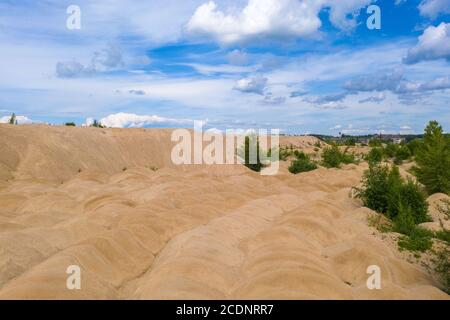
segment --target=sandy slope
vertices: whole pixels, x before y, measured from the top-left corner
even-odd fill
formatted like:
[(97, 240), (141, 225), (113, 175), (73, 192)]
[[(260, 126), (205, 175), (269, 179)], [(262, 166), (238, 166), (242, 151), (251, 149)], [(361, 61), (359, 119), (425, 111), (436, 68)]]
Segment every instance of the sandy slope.
[[(263, 177), (240, 166), (190, 166), (179, 168), (170, 165), (170, 130), (70, 128), (37, 126), (4, 126), (0, 127), (0, 299), (21, 298), (67, 298), (146, 299), (187, 298), (191, 299), (324, 298), (350, 299), (379, 298), (385, 299), (426, 298), (449, 299), (425, 270), (404, 260), (392, 243), (381, 240), (367, 224), (366, 218), (371, 212), (349, 196), (350, 188), (357, 184), (365, 167), (351, 165), (339, 170), (321, 168), (312, 172), (296, 175), (289, 174), (284, 170), (277, 176)], [(82, 290), (66, 290), (66, 267), (78, 264), (82, 270)], [(373, 264), (380, 265), (382, 272), (382, 290), (366, 289), (366, 268)], [(309, 146), (304, 137), (297, 137), (299, 145)]]

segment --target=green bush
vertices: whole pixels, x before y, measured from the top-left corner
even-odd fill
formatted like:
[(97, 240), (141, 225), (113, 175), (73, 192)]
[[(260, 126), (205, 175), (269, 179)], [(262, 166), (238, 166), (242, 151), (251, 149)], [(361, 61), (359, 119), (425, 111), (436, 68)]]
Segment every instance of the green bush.
[(16, 124), (17, 126), (17, 122), (15, 113), (12, 113), (12, 114), (9, 120), (9, 124), (14, 124), (12, 125)]
[(363, 173), (362, 188), (355, 188), (356, 196), (362, 200), (365, 206), (380, 213), (384, 214), (393, 220), (399, 214), (401, 207), (405, 210), (411, 209), (415, 224), (430, 220), (427, 214), (428, 206), (426, 200), (426, 196), (419, 186), (411, 180), (405, 181), (401, 178), (398, 168), (394, 166), (391, 170), (389, 167), (378, 164), (371, 164), (368, 169)]
[[(258, 137), (257, 137), (253, 135), (251, 136), (246, 136), (245, 138), (244, 151), (244, 160), (245, 166), (254, 171), (259, 172), (260, 172), (263, 166), (263, 165), (260, 158), (260, 146)], [(256, 159), (250, 159), (250, 149), (252, 152), (256, 152)]]
[(400, 206), (398, 215), (394, 218), (393, 225), (393, 231), (407, 235), (410, 235), (416, 226), (412, 210), (409, 206), (403, 207), (405, 206)]
[(419, 180), (426, 188), (429, 194), (441, 192), (444, 193), (450, 193), (450, 139), (443, 134), (442, 128), (437, 121), (431, 121), (426, 128), (425, 131), (423, 143), (420, 148), (417, 149), (415, 158), (417, 165), (413, 170)]
[(433, 234), (431, 231), (418, 227), (417, 227), (412, 230), (408, 236), (403, 236), (399, 238), (398, 243), (400, 250), (404, 250), (424, 252), (432, 247), (432, 238)]
[(354, 154), (351, 154), (347, 152), (348, 148), (343, 152), (340, 151), (338, 146), (334, 144), (330, 147), (328, 147), (323, 150), (322, 157), (323, 162), (322, 163), (325, 167), (332, 168), (332, 167), (336, 168), (340, 168), (341, 163), (347, 164), (356, 162)]
[(73, 122), (67, 122), (63, 125), (68, 126), (74, 126), (75, 128), (76, 124)]
[(378, 138), (373, 138), (369, 140), (369, 146), (372, 147), (381, 147), (382, 145), (382, 141)]
[(435, 264), (435, 270), (440, 276), (443, 287), (443, 289), (446, 293), (450, 294), (450, 251), (448, 247), (437, 252), (436, 259), (434, 260)]
[(340, 166), (341, 162), (342, 155), (337, 145), (333, 145), (330, 147), (328, 147), (324, 149), (322, 154), (323, 164), (325, 167), (332, 168), (337, 168)]
[(292, 173), (295, 174), (302, 172), (312, 171), (313, 170), (317, 169), (317, 165), (309, 160), (309, 158), (306, 158), (302, 159), (298, 159), (291, 162), (291, 165), (288, 170)]
[(415, 156), (417, 152), (421, 147), (422, 149), (423, 141), (422, 139), (413, 139), (415, 140), (411, 140), (407, 145), (407, 146), (410, 151), (411, 155)]
[(382, 161), (383, 157), (383, 149), (379, 147), (374, 147), (376, 148), (372, 148), (365, 158), (369, 163), (378, 163)]
[(436, 238), (445, 242), (447, 242), (447, 244), (450, 244), (450, 230), (444, 230), (440, 231), (437, 231), (435, 234), (435, 236)]
[(400, 146), (396, 151), (395, 156), (395, 162), (400, 164), (403, 161), (408, 159), (411, 155), (411, 153), (408, 147), (404, 146)]
[(392, 143), (388, 143), (384, 149), (384, 154), (389, 158), (394, 158), (396, 154), (398, 149), (398, 145)]

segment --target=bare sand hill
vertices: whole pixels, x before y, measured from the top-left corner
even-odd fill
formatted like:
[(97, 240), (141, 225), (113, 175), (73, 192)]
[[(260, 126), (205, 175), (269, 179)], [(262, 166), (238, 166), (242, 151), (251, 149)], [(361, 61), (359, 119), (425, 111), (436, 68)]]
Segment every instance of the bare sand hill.
[[(380, 238), (367, 223), (367, 217), (374, 213), (349, 196), (351, 187), (359, 183), (365, 165), (350, 165), (338, 170), (321, 168), (304, 174), (292, 175), (283, 170), (277, 176), (261, 176), (240, 165), (192, 166), (174, 167), (170, 161), (170, 130), (71, 128), (61, 127), (0, 125), (0, 299), (28, 298), (63, 299), (304, 299), (449, 299), (448, 295), (438, 289), (436, 281), (419, 265), (406, 261), (393, 244)], [(66, 285), (66, 268), (71, 265), (80, 265), (82, 272), (81, 290), (67, 290)], [(382, 290), (369, 290), (366, 286), (368, 265), (379, 265), (382, 272)], [(300, 146), (306, 137), (298, 137)]]

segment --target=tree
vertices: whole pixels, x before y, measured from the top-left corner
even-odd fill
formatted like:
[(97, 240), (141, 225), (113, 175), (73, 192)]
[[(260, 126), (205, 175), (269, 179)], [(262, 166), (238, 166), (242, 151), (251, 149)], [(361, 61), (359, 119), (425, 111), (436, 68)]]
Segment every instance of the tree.
[(418, 179), (426, 188), (429, 194), (441, 192), (446, 193), (450, 193), (450, 139), (443, 134), (443, 130), (437, 121), (430, 121), (425, 130), (423, 142), (420, 147), (416, 152), (416, 159), (417, 166), (413, 169)]
[(9, 124), (17, 124), (16, 116), (15, 113), (12, 113), (11, 118), (10, 116)]
[[(260, 172), (263, 165), (261, 162), (260, 155), (260, 146), (258, 137), (254, 135), (250, 136), (246, 136), (245, 138), (244, 151), (244, 156), (245, 166), (246, 166), (250, 169), (257, 172)], [(256, 160), (255, 157), (255, 152), (256, 154)]]

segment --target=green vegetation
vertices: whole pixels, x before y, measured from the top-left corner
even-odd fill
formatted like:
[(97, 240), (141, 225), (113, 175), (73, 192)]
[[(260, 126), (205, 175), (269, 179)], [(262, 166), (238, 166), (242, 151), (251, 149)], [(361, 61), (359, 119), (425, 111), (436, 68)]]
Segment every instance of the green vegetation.
[(377, 138), (373, 138), (369, 140), (369, 146), (372, 147), (382, 147), (382, 143), (381, 139)]
[(73, 122), (67, 122), (63, 124), (66, 126), (71, 126), (75, 127), (77, 125)]
[(338, 146), (334, 144), (330, 147), (328, 147), (323, 150), (322, 157), (323, 162), (322, 163), (325, 167), (332, 168), (339, 168), (342, 163), (347, 164), (356, 162), (354, 155), (347, 152), (348, 148), (343, 152), (340, 151)]
[(95, 119), (94, 118), (92, 125), (91, 123), (91, 127), (104, 128), (105, 128), (105, 126), (101, 124), (101, 122)]
[(405, 160), (409, 159), (411, 155), (411, 153), (408, 147), (406, 146), (400, 146), (396, 148), (394, 163), (398, 165), (402, 163)]
[(418, 179), (426, 188), (429, 194), (437, 193), (439, 192), (446, 193), (450, 193), (450, 138), (444, 135), (442, 128), (437, 121), (431, 121), (426, 128), (425, 131), (423, 142), (420, 147), (415, 150), (416, 156), (415, 160), (417, 165), (413, 170)]
[(301, 151), (295, 150), (294, 153), (297, 159), (291, 162), (289, 169), (290, 172), (296, 174), (301, 172), (305, 172), (310, 171), (317, 169), (317, 165), (311, 161), (308, 155)]
[(417, 152), (421, 147), (422, 149), (423, 141), (424, 140), (417, 138), (412, 140), (407, 144), (408, 149), (409, 149), (412, 156), (415, 156)]
[(366, 155), (365, 159), (370, 163), (374, 163), (373, 164), (382, 162), (383, 156), (383, 149), (380, 147), (375, 147), (370, 150), (370, 152)]
[(12, 114), (9, 120), (9, 124), (17, 125), (18, 124), (15, 113), (12, 113)]
[[(241, 158), (243, 154), (244, 165), (253, 171), (260, 172), (263, 166), (260, 156), (260, 146), (258, 137), (255, 135), (245, 136), (245, 142), (243, 147), (244, 148), (240, 150)], [(253, 158), (255, 154), (257, 158)], [(250, 157), (252, 154), (252, 158)]]
[(432, 241), (433, 233), (430, 231), (420, 227), (416, 227), (408, 234), (410, 235), (400, 237), (398, 241), (398, 245), (401, 250), (406, 250), (413, 251), (424, 252), (432, 247)]
[(443, 289), (446, 293), (450, 294), (450, 251), (448, 247), (447, 245), (447, 247), (437, 252), (436, 257), (434, 261), (435, 265), (435, 272), (439, 274), (440, 275), (442, 286), (443, 284)]
[(411, 211), (415, 223), (421, 223), (429, 220), (427, 213), (428, 206), (425, 193), (421, 190), (420, 186), (411, 180), (405, 181), (400, 175), (397, 167), (395, 166), (391, 169), (387, 166), (376, 164), (370, 164), (369, 169), (364, 172), (361, 188), (355, 188), (356, 196), (362, 200), (365, 206), (377, 212), (385, 214), (389, 219), (395, 219), (399, 214), (402, 209), (407, 212)]

